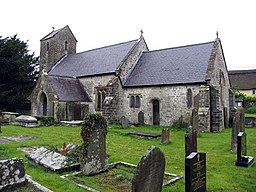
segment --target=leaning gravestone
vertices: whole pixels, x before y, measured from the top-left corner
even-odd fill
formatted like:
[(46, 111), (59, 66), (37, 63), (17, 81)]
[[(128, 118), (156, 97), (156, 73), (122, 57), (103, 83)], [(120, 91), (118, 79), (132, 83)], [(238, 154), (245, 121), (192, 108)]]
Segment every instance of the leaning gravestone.
[(93, 175), (101, 172), (106, 170), (107, 169), (108, 159), (106, 151), (106, 144), (107, 126), (107, 122), (104, 117), (100, 114), (96, 113), (90, 113), (86, 114), (81, 132), (81, 136), (84, 142), (82, 146), (83, 147), (81, 157), (81, 163), (80, 161), (82, 171), (84, 175)]
[(144, 125), (145, 124), (144, 119), (144, 114), (141, 110), (138, 114), (138, 124), (140, 125)]
[(148, 149), (148, 150), (141, 159), (134, 174), (134, 176), (132, 182), (132, 192), (161, 192), (163, 181), (165, 166), (165, 158), (163, 152), (158, 148), (154, 146)]
[(185, 191), (188, 192), (205, 192), (209, 190), (206, 190), (206, 153), (199, 153), (193, 152), (188, 156), (186, 157), (185, 162)]
[(128, 128), (130, 126), (129, 121), (125, 116), (122, 116), (120, 121), (121, 121), (122, 128)]
[(188, 130), (185, 134), (185, 155), (187, 156), (191, 154), (189, 153), (196, 152), (197, 152), (197, 131), (195, 130), (190, 126)]
[(237, 136), (237, 157), (236, 166), (250, 167), (251, 166), (254, 164), (254, 158), (249, 156), (245, 156), (247, 155), (246, 140), (246, 133), (244, 132), (239, 132), (239, 134)]
[(0, 191), (8, 191), (8, 189), (14, 189), (20, 186), (22, 186), (26, 184), (27, 182), (27, 180), (25, 176), (25, 172), (24, 168), (23, 161), (22, 159), (14, 158), (6, 160), (1, 160), (0, 163)]
[(234, 115), (232, 125), (231, 148), (231, 152), (233, 153), (237, 152), (237, 136), (239, 132), (244, 132), (245, 130), (245, 124), (244, 111), (242, 107), (239, 107), (238, 109), (234, 111)]

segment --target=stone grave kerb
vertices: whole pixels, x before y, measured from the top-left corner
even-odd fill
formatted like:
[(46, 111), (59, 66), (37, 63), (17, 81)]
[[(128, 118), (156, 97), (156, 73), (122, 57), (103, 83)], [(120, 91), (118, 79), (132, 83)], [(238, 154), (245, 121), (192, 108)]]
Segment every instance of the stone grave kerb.
[(163, 183), (164, 172), (165, 168), (165, 158), (163, 152), (158, 148), (154, 146), (151, 146), (146, 152), (141, 159), (135, 171), (134, 176), (132, 182), (132, 192), (161, 192)]
[(85, 117), (81, 132), (81, 135), (84, 142), (82, 146), (81, 163), (80, 161), (82, 171), (84, 175), (92, 175), (97, 174), (107, 169), (108, 159), (106, 151), (106, 144), (107, 126), (107, 122), (105, 118), (100, 114), (96, 113), (88, 113)]

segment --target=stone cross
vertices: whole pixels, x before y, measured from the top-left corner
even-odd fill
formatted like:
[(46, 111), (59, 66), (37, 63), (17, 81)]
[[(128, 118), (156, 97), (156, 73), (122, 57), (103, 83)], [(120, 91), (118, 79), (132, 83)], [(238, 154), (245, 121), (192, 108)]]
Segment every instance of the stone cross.
[(81, 131), (81, 135), (84, 142), (83, 146), (82, 155), (82, 161), (80, 162), (82, 171), (84, 175), (93, 175), (101, 172), (106, 170), (106, 167), (108, 163), (108, 159), (106, 151), (106, 143), (107, 127), (107, 123), (105, 119), (101, 114), (95, 113), (89, 113), (85, 116), (83, 126)]
[(190, 153), (195, 152), (197, 152), (197, 131), (195, 130), (190, 126), (188, 131), (185, 134), (185, 156), (191, 155), (190, 154)]
[(165, 158), (163, 152), (158, 148), (154, 146), (150, 147), (152, 148), (149, 148), (141, 159), (134, 174), (134, 176), (132, 182), (132, 192), (161, 192), (162, 188), (164, 174), (165, 166)]

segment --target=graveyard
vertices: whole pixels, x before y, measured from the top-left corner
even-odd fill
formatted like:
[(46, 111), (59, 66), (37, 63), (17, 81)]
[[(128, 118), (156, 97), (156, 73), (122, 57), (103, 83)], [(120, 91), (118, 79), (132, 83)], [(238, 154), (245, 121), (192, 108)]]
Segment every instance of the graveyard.
[[(173, 183), (162, 188), (162, 192), (174, 191), (178, 192), (185, 191), (185, 145), (184, 138), (187, 128), (152, 126), (145, 125), (143, 126), (131, 126), (124, 129), (118, 124), (109, 124), (107, 128), (106, 143), (106, 150), (108, 157), (108, 163), (123, 162), (134, 165), (138, 165), (142, 157), (151, 146), (155, 146), (163, 152), (165, 159), (165, 172), (180, 176), (182, 176), (182, 178)], [(80, 145), (84, 142), (81, 136), (81, 126), (50, 126), (29, 128), (11, 125), (6, 126), (2, 126), (2, 132), (0, 136), (0, 160), (8, 159), (17, 157), (23, 159), (26, 174), (30, 175), (35, 181), (52, 191), (76, 191), (81, 192), (86, 190), (64, 179), (63, 176), (73, 174), (75, 170), (60, 172), (56, 172), (46, 169), (41, 166), (35, 166), (28, 162), (28, 160), (23, 149), (27, 147), (43, 146), (53, 149), (60, 149), (65, 141), (66, 144)], [(219, 133), (199, 133), (197, 137), (197, 151), (206, 153), (206, 175), (207, 179), (206, 184), (208, 189), (212, 191), (231, 191), (251, 192), (255, 191), (256, 171), (256, 165), (249, 168), (241, 167), (235, 165), (237, 157), (236, 153), (231, 153), (231, 141), (232, 129), (228, 128)], [(82, 176), (72, 175), (67, 178), (83, 183), (87, 186), (98, 191), (131, 191), (132, 180), (135, 169), (134, 167), (120, 166), (116, 169), (111, 170), (94, 176)], [(256, 132), (255, 128), (246, 128), (247, 144), (247, 154), (256, 158)], [(166, 144), (162, 144), (161, 137), (149, 138), (128, 134), (132, 132), (141, 132), (161, 134), (163, 128), (169, 128), (170, 132), (170, 142)], [(29, 191), (29, 185), (14, 191)], [(164, 181), (170, 179), (165, 177)]]

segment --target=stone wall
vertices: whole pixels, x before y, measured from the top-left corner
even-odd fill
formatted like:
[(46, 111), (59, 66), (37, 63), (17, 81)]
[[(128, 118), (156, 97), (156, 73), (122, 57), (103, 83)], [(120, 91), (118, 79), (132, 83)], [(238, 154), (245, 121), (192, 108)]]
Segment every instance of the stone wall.
[[(138, 115), (141, 110), (144, 114), (145, 124), (152, 124), (153, 120), (152, 114), (153, 112), (153, 106), (152, 101), (155, 99), (159, 100), (160, 118), (160, 125), (171, 125), (176, 121), (182, 116), (184, 121), (189, 123), (191, 115), (192, 108), (189, 109), (187, 106), (187, 89), (191, 88), (193, 96), (198, 94), (199, 90), (199, 86), (195, 85), (188, 86), (184, 86), (171, 86), (155, 87), (133, 88), (124, 89), (124, 93), (120, 93), (120, 98), (119, 107), (120, 111), (118, 115), (119, 120), (123, 116), (127, 117), (131, 123), (138, 124)], [(141, 99), (141, 104), (139, 108), (133, 108), (129, 107), (130, 99), (130, 95), (139, 95)]]
[(0, 163), (0, 191), (4, 191), (8, 189), (13, 189), (19, 186), (26, 184), (27, 180), (25, 177), (25, 172), (24, 168), (23, 161), (22, 159), (13, 158), (11, 159), (5, 160), (1, 160)]

